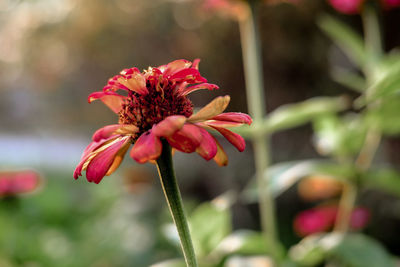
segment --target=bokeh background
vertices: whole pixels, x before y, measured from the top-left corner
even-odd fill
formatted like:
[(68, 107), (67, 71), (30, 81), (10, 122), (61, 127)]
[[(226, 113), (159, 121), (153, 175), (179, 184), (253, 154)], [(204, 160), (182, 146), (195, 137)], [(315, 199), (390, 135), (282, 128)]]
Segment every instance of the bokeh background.
[[(99, 102), (88, 104), (87, 97), (91, 92), (100, 90), (109, 78), (125, 68), (134, 66), (140, 69), (164, 64), (176, 59), (201, 59), (200, 71), (210, 82), (220, 85), (219, 91), (194, 93), (190, 96), (195, 106), (202, 106), (218, 95), (231, 94), (230, 111), (247, 111), (239, 29), (235, 20), (204, 10), (200, 0), (114, 0), (0, 0), (0, 168), (5, 171), (27, 169), (37, 170), (42, 180), (40, 188), (35, 192), (21, 197), (0, 199), (0, 266), (147, 266), (158, 261), (179, 256), (179, 247), (171, 243), (168, 227), (170, 219), (158, 180), (155, 165), (137, 165), (128, 156), (118, 171), (97, 185), (90, 184), (83, 178), (75, 181), (71, 175), (93, 132), (104, 125), (115, 123), (115, 115)], [(315, 96), (344, 94), (352, 97), (352, 92), (332, 81), (328, 72), (332, 63), (351, 67), (349, 61), (324, 35), (316, 25), (316, 18), (323, 13), (332, 13), (361, 32), (360, 16), (340, 16), (323, 0), (305, 0), (298, 4), (263, 5), (260, 11), (260, 26), (267, 111), (271, 111), (284, 104), (293, 103)], [(206, 162), (197, 155), (177, 153), (175, 157), (176, 170), (188, 212), (197, 205), (230, 190), (240, 191), (254, 174), (253, 156), (250, 141), (244, 153), (238, 153), (221, 138), (230, 160), (229, 166), (221, 168), (212, 162)], [(372, 190), (361, 193), (360, 201), (370, 207), (372, 221), (365, 231), (380, 241), (393, 254), (400, 255), (400, 218), (399, 199)], [(312, 144), (312, 130), (310, 124), (272, 136), (272, 162), (318, 157)], [(289, 247), (300, 239), (293, 230), (293, 220), (296, 213), (312, 205), (299, 197), (296, 186), (277, 198), (278, 223), (283, 243)], [(233, 207), (233, 222), (235, 228), (259, 229), (257, 205), (238, 201)], [(400, 45), (400, 10), (390, 10), (381, 14), (384, 18), (383, 31), (387, 50)], [(393, 137), (382, 144), (377, 160), (399, 165), (400, 139)]]

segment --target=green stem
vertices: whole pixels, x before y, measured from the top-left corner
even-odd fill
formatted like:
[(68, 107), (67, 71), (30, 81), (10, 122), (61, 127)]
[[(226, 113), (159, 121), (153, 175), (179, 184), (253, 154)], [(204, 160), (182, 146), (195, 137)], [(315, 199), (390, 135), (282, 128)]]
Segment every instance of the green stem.
[(196, 267), (197, 263), (191, 238), (189, 229), (183, 207), (183, 203), (175, 175), (172, 159), (171, 148), (167, 141), (163, 140), (162, 141), (163, 144), (161, 156), (157, 159), (157, 165), (161, 183), (169, 208), (171, 214), (179, 235), (182, 249), (186, 263), (188, 267)]
[[(375, 75), (376, 65), (380, 59), (383, 53), (379, 21), (374, 6), (366, 4), (363, 11), (362, 15), (365, 39), (365, 47), (368, 55), (367, 62), (364, 71), (367, 83), (367, 88), (370, 88), (375, 79)], [(339, 205), (338, 217), (335, 226), (335, 230), (342, 233), (346, 233), (349, 228), (351, 217), (351, 213), (354, 208), (357, 196), (357, 185), (352, 180), (349, 184), (345, 185)], [(381, 141), (381, 134), (379, 129), (373, 124), (368, 130), (364, 144), (355, 162), (356, 167), (361, 174), (369, 169)], [(366, 94), (370, 94), (371, 92), (367, 91)], [(368, 110), (372, 106), (367, 106)]]
[[(249, 14), (239, 20), (241, 40), (245, 75), (247, 98), (249, 112), (253, 119), (253, 129), (256, 129), (262, 122), (266, 114), (261, 56), (259, 43), (257, 17), (256, 14), (256, 5), (255, 1), (249, 1)], [(275, 207), (273, 198), (270, 190), (268, 181), (265, 176), (267, 168), (269, 164), (269, 151), (268, 147), (269, 141), (269, 137), (266, 133), (259, 135), (255, 135), (252, 140), (253, 142), (257, 184), (258, 182), (259, 210), (260, 208), (261, 225), (267, 246), (271, 249), (272, 257), (276, 260), (279, 256), (276, 225), (275, 218)]]

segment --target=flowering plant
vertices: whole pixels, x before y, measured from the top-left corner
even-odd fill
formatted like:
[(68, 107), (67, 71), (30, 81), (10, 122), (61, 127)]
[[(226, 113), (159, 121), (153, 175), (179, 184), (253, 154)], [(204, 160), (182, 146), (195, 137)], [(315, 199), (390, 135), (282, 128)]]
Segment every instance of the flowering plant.
[[(156, 159), (162, 154), (162, 147), (161, 138), (165, 139), (174, 149), (187, 153), (196, 152), (206, 160), (214, 159), (216, 163), (222, 166), (228, 163), (227, 156), (219, 142), (206, 130), (213, 129), (219, 132), (240, 151), (244, 151), (245, 143), (243, 137), (225, 128), (247, 124), (251, 124), (252, 120), (247, 114), (230, 112), (223, 113), (230, 101), (230, 96), (222, 96), (218, 97), (193, 115), (193, 103), (187, 98), (188, 94), (201, 89), (218, 89), (218, 85), (207, 83), (206, 79), (200, 75), (198, 68), (199, 59), (192, 62), (185, 60), (177, 60), (155, 68), (150, 67), (142, 73), (136, 68), (124, 69), (121, 73), (110, 79), (102, 91), (92, 93), (89, 97), (89, 102), (99, 99), (120, 117), (118, 124), (108, 125), (96, 131), (93, 136), (93, 140), (84, 151), (80, 162), (74, 172), (75, 180), (80, 176), (82, 171), (86, 169), (86, 176), (89, 182), (99, 183), (105, 175), (109, 175), (117, 169), (129, 147), (133, 144), (130, 155), (136, 162), (143, 163)], [(126, 95), (121, 95), (123, 91)]]

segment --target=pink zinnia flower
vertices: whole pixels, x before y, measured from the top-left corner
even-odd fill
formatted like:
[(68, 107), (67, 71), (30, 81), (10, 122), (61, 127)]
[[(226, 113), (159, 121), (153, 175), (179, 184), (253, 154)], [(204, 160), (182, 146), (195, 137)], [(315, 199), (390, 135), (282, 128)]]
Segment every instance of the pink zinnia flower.
[[(201, 89), (217, 89), (218, 85), (207, 83), (206, 79), (199, 74), (198, 67), (199, 59), (192, 62), (185, 60), (177, 60), (165, 65), (154, 68), (150, 67), (142, 73), (136, 68), (125, 69), (118, 75), (110, 79), (102, 91), (92, 93), (89, 97), (89, 102), (99, 99), (120, 117), (118, 124), (108, 125), (96, 131), (92, 137), (93, 141), (84, 151), (80, 162), (74, 172), (75, 179), (82, 175), (81, 171), (86, 170), (86, 177), (89, 182), (99, 183), (105, 175), (108, 175), (115, 171), (120, 164), (131, 144), (134, 144), (129, 155), (139, 163), (155, 160), (160, 156), (162, 148), (161, 138), (165, 139), (174, 149), (187, 153), (196, 152), (206, 160), (214, 159), (216, 163), (222, 166), (228, 164), (227, 156), (220, 144), (207, 130), (211, 129), (216, 130), (221, 134), (240, 151), (244, 151), (245, 143), (243, 137), (225, 128), (247, 124), (251, 124), (252, 120), (247, 114), (230, 112), (222, 113), (226, 108), (230, 100), (229, 96), (218, 97), (193, 115), (193, 103), (187, 98), (188, 94)], [(122, 90), (125, 94), (119, 94)]]
[(41, 180), (39, 174), (33, 171), (29, 170), (23, 170), (25, 171), (1, 172), (0, 173), (0, 197), (9, 196), (13, 196), (21, 194), (29, 193), (34, 191), (40, 186)]
[[(294, 221), (294, 228), (296, 232), (299, 236), (305, 236), (316, 233), (323, 232), (327, 231), (331, 229), (335, 223), (337, 217), (338, 209), (338, 205), (326, 205), (303, 211), (299, 213), (296, 217)], [(369, 221), (370, 215), (369, 211), (365, 208), (361, 207), (355, 207), (351, 214), (350, 223), (350, 228), (353, 230), (359, 230), (365, 227)]]
[(335, 8), (338, 12), (350, 15), (359, 13), (364, 2), (364, 0), (329, 0), (329, 2), (333, 8)]

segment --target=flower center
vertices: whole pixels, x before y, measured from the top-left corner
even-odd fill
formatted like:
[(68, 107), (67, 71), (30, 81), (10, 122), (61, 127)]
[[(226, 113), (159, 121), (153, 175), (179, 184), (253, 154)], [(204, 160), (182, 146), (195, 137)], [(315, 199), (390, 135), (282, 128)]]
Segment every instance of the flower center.
[(119, 124), (132, 124), (139, 128), (137, 135), (138, 136), (151, 129), (153, 125), (159, 123), (167, 117), (173, 115), (181, 115), (189, 117), (193, 114), (193, 105), (190, 100), (184, 96), (180, 96), (175, 93), (172, 85), (168, 82), (164, 82), (155, 87), (147, 83), (148, 94), (143, 95), (130, 91), (126, 103), (123, 104), (123, 108), (119, 113)]

